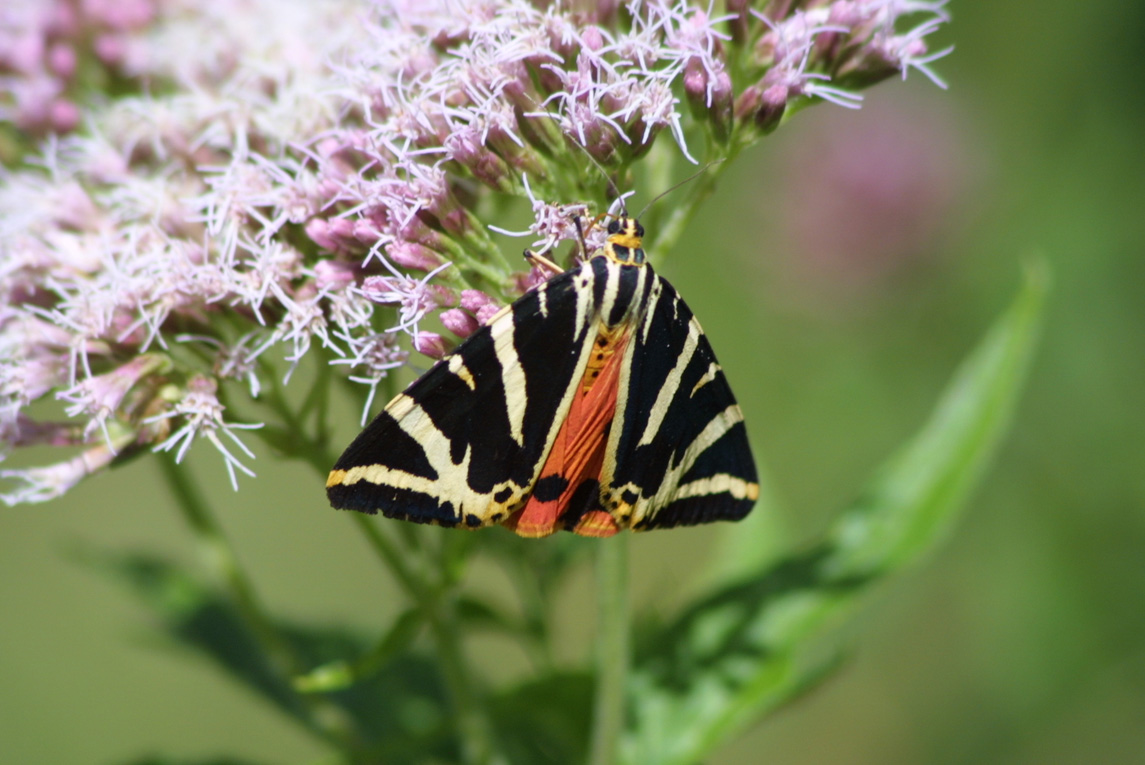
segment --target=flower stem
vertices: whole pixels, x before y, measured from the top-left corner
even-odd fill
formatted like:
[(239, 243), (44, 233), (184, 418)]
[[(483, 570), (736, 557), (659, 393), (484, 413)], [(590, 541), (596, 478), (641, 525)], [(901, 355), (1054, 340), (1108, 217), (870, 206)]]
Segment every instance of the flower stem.
[(352, 513), (353, 520), (379, 558), (391, 571), (412, 601), (416, 604), (424, 603), (431, 595), (426, 584), (418, 574), (407, 564), (405, 559), (394, 543), (378, 529), (372, 518), (360, 513)]
[(625, 691), (629, 657), (628, 549), (627, 536), (622, 534), (598, 543), (596, 566), (599, 615), (596, 665), (596, 686), (590, 756), (588, 762), (592, 765), (610, 765), (615, 762), (620, 737), (624, 727), (625, 705)]
[(432, 586), (423, 579), (416, 570), (408, 565), (402, 552), (377, 527), (371, 518), (354, 512), (356, 524), (378, 556), (397, 578), (426, 619), (436, 644), (439, 664), (453, 707), (459, 737), (461, 741), (463, 762), (469, 765), (484, 765), (492, 761), (493, 751), (491, 727), (479, 704), (461, 646), (462, 628), (458, 620), (454, 603), (455, 587), (444, 581), (439, 586)]
[[(303, 669), (297, 657), (261, 607), (250, 581), (241, 567), (225, 535), (198, 486), (190, 477), (186, 466), (177, 465), (173, 456), (159, 459), (162, 472), (185, 519), (197, 537), (205, 561), (212, 568), (229, 592), (235, 608), (287, 688), (291, 688), (291, 679)], [(331, 743), (343, 749), (354, 749), (354, 735), (349, 721), (339, 709), (321, 697), (296, 694), (295, 698), (306, 713), (311, 728)]]
[(488, 719), (482, 711), (472, 683), (461, 645), (461, 626), (457, 618), (453, 591), (442, 591), (428, 606), (429, 625), (435, 639), (440, 667), (452, 700), (462, 751), (462, 761), (470, 765), (485, 765), (493, 759), (492, 734)]
[[(424, 549), (407, 543), (416, 541), (417, 534), (407, 534), (405, 547), (396, 542), (379, 527), (374, 518), (352, 511), (351, 517), (377, 557), (392, 574), (425, 620), (436, 644), (439, 666), (452, 704), (462, 751), (462, 761), (469, 765), (484, 765), (494, 761), (492, 727), (480, 704), (465, 658), (462, 644), (463, 628), (457, 615), (455, 601), (457, 586), (447, 574), (444, 553), (440, 565), (440, 576), (433, 576), (433, 562), (429, 560)], [(327, 451), (324, 440), (317, 440), (304, 450), (309, 462), (319, 475), (324, 475), (335, 460)], [(411, 532), (412, 525), (395, 524), (391, 527)], [(284, 414), (289, 414), (289, 408), (279, 399)]]

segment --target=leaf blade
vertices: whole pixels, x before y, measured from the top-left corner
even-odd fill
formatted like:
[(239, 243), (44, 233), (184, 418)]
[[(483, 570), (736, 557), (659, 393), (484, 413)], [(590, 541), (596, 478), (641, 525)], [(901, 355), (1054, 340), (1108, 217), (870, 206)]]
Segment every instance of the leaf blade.
[(954, 374), (929, 420), (911, 440), (877, 472), (857, 500), (841, 513), (821, 544), (804, 553), (790, 556), (756, 577), (728, 587), (700, 601), (650, 639), (638, 655), (629, 690), (633, 713), (622, 751), (624, 762), (692, 763), (706, 757), (717, 745), (765, 711), (783, 704), (826, 675), (836, 661), (837, 652), (816, 656), (815, 638), (825, 623), (852, 609), (874, 583), (918, 559), (942, 539), (1008, 427), (1033, 350), (1047, 283), (1045, 269), (1031, 268), (1016, 299)]

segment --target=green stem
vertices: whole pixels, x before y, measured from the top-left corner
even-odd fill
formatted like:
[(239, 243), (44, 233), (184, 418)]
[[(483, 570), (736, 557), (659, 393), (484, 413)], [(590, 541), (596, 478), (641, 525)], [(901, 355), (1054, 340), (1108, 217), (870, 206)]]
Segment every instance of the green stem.
[(493, 749), (491, 728), (475, 692), (464, 657), (461, 642), (462, 629), (455, 608), (455, 588), (445, 583), (433, 588), (407, 562), (406, 557), (389, 538), (382, 534), (372, 519), (359, 513), (352, 513), (353, 518), (377, 555), (394, 574), (416, 605), (422, 612), (436, 643), (440, 667), (452, 704), (459, 736), (462, 742), (463, 761), (469, 765), (484, 765), (491, 762)]
[(351, 512), (354, 521), (367, 540), (374, 551), (383, 562), (392, 572), (415, 604), (425, 603), (432, 595), (426, 582), (407, 564), (406, 559), (393, 542), (381, 532), (369, 516), (356, 512)]
[(493, 757), (492, 734), (489, 722), (482, 710), (470, 676), (461, 645), (461, 625), (457, 616), (455, 604), (455, 592), (451, 589), (438, 594), (427, 606), (430, 627), (437, 645), (440, 667), (449, 692), (462, 745), (462, 760), (469, 765), (485, 765), (491, 762)]
[(592, 765), (609, 765), (616, 761), (619, 741), (624, 728), (625, 706), (625, 692), (629, 658), (628, 550), (627, 535), (621, 534), (598, 543), (596, 567), (599, 615), (596, 665), (596, 686), (590, 756), (588, 762)]
[[(416, 535), (407, 535), (405, 547), (395, 542), (379, 528), (374, 519), (357, 512), (350, 512), (350, 516), (378, 558), (392, 573), (428, 626), (436, 644), (440, 668), (450, 696), (459, 736), (462, 742), (463, 760), (469, 765), (484, 765), (491, 762), (493, 757), (492, 728), (481, 706), (466, 664), (461, 643), (462, 629), (455, 607), (456, 588), (446, 574), (444, 560), (438, 577), (431, 576), (433, 564), (428, 560), (424, 549), (409, 543), (416, 540)], [(324, 436), (313, 440), (301, 453), (319, 475), (324, 476), (334, 463), (334, 457), (329, 454)], [(306, 431), (302, 428), (282, 395), (270, 395), (268, 399), (285, 422), (291, 425), (300, 439)]]
[[(302, 670), (301, 663), (263, 610), (250, 581), (241, 567), (220, 525), (211, 512), (207, 501), (185, 466), (177, 465), (173, 457), (159, 459), (162, 472), (183, 515), (196, 536), (206, 562), (226, 587), (240, 616), (282, 680), (285, 687), (291, 687), (291, 678)], [(310, 727), (331, 743), (342, 748), (352, 748), (354, 737), (349, 722), (338, 708), (320, 697), (295, 695), (300, 705), (306, 712)]]
[[(300, 417), (289, 404), (273, 370), (269, 371), (265, 378), (273, 382), (263, 398), (291, 431), (291, 441), (303, 447), (298, 450), (298, 456), (310, 465), (319, 476), (324, 476), (335, 463), (335, 455), (331, 454), (328, 447), (325, 414), (328, 408), (325, 404), (330, 378), (328, 365), (322, 363), (313, 390), (320, 391), (321, 400), (312, 409), (319, 421), (317, 426), (318, 436), (312, 437), (300, 421)], [(426, 597), (429, 589), (423, 577), (407, 563), (408, 558), (367, 516), (353, 511), (350, 514), (375, 553), (393, 573), (412, 601), (417, 604)], [(275, 446), (273, 440), (267, 440), (268, 445)], [(262, 431), (254, 431), (261, 436)]]
[(185, 518), (195, 533), (208, 565), (217, 572), (230, 592), (236, 606), (277, 667), (288, 672), (294, 667), (293, 657), (260, 607), (250, 582), (241, 568), (220, 526), (209, 510), (204, 497), (196, 484), (190, 479), (186, 466), (178, 466), (173, 459), (163, 459), (160, 463), (165, 477)]
[(360, 514), (354, 513), (355, 520), (375, 551), (391, 570), (411, 595), (416, 606), (421, 609), (436, 643), (440, 667), (452, 704), (463, 751), (463, 761), (471, 765), (483, 765), (492, 759), (492, 740), (490, 727), (479, 705), (467, 667), (461, 644), (461, 628), (455, 606), (455, 588), (444, 582), (433, 589), (407, 565), (404, 557), (387, 537), (381, 534), (372, 520)]
[(522, 557), (515, 560), (515, 566), (510, 570), (520, 600), (524, 622), (530, 638), (525, 641), (524, 648), (528, 653), (536, 671), (540, 673), (550, 673), (554, 671), (554, 661), (549, 638), (547, 600), (540, 579), (531, 568), (527, 559)]

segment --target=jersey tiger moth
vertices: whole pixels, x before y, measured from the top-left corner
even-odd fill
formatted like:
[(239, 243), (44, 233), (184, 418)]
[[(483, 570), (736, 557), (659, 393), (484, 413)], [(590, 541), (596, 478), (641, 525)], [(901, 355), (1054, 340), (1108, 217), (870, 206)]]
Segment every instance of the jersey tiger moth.
[(523, 537), (542, 537), (564, 529), (583, 536), (608, 537), (623, 529), (644, 530), (744, 518), (758, 497), (757, 475), (740, 409), (700, 325), (675, 289), (645, 262), (640, 222), (626, 215), (609, 221), (607, 242), (594, 257), (546, 281), (505, 308), (396, 397), (349, 446), (329, 474), (326, 491), (334, 507), (440, 526), (475, 528), (501, 523)]

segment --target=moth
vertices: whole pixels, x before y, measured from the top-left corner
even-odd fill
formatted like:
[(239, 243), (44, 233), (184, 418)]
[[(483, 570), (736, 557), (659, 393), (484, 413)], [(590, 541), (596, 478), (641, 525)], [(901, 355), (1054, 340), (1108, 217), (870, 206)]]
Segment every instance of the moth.
[(590, 259), (549, 279), (502, 310), (390, 402), (346, 449), (325, 484), (333, 507), (448, 527), (476, 528), (500, 524), (525, 537), (544, 537), (562, 529), (590, 537), (609, 537), (625, 529), (638, 531), (744, 518), (758, 497), (758, 480), (742, 414), (701, 326), (675, 289), (646, 263), (641, 223), (625, 214), (608, 222), (606, 244)]

